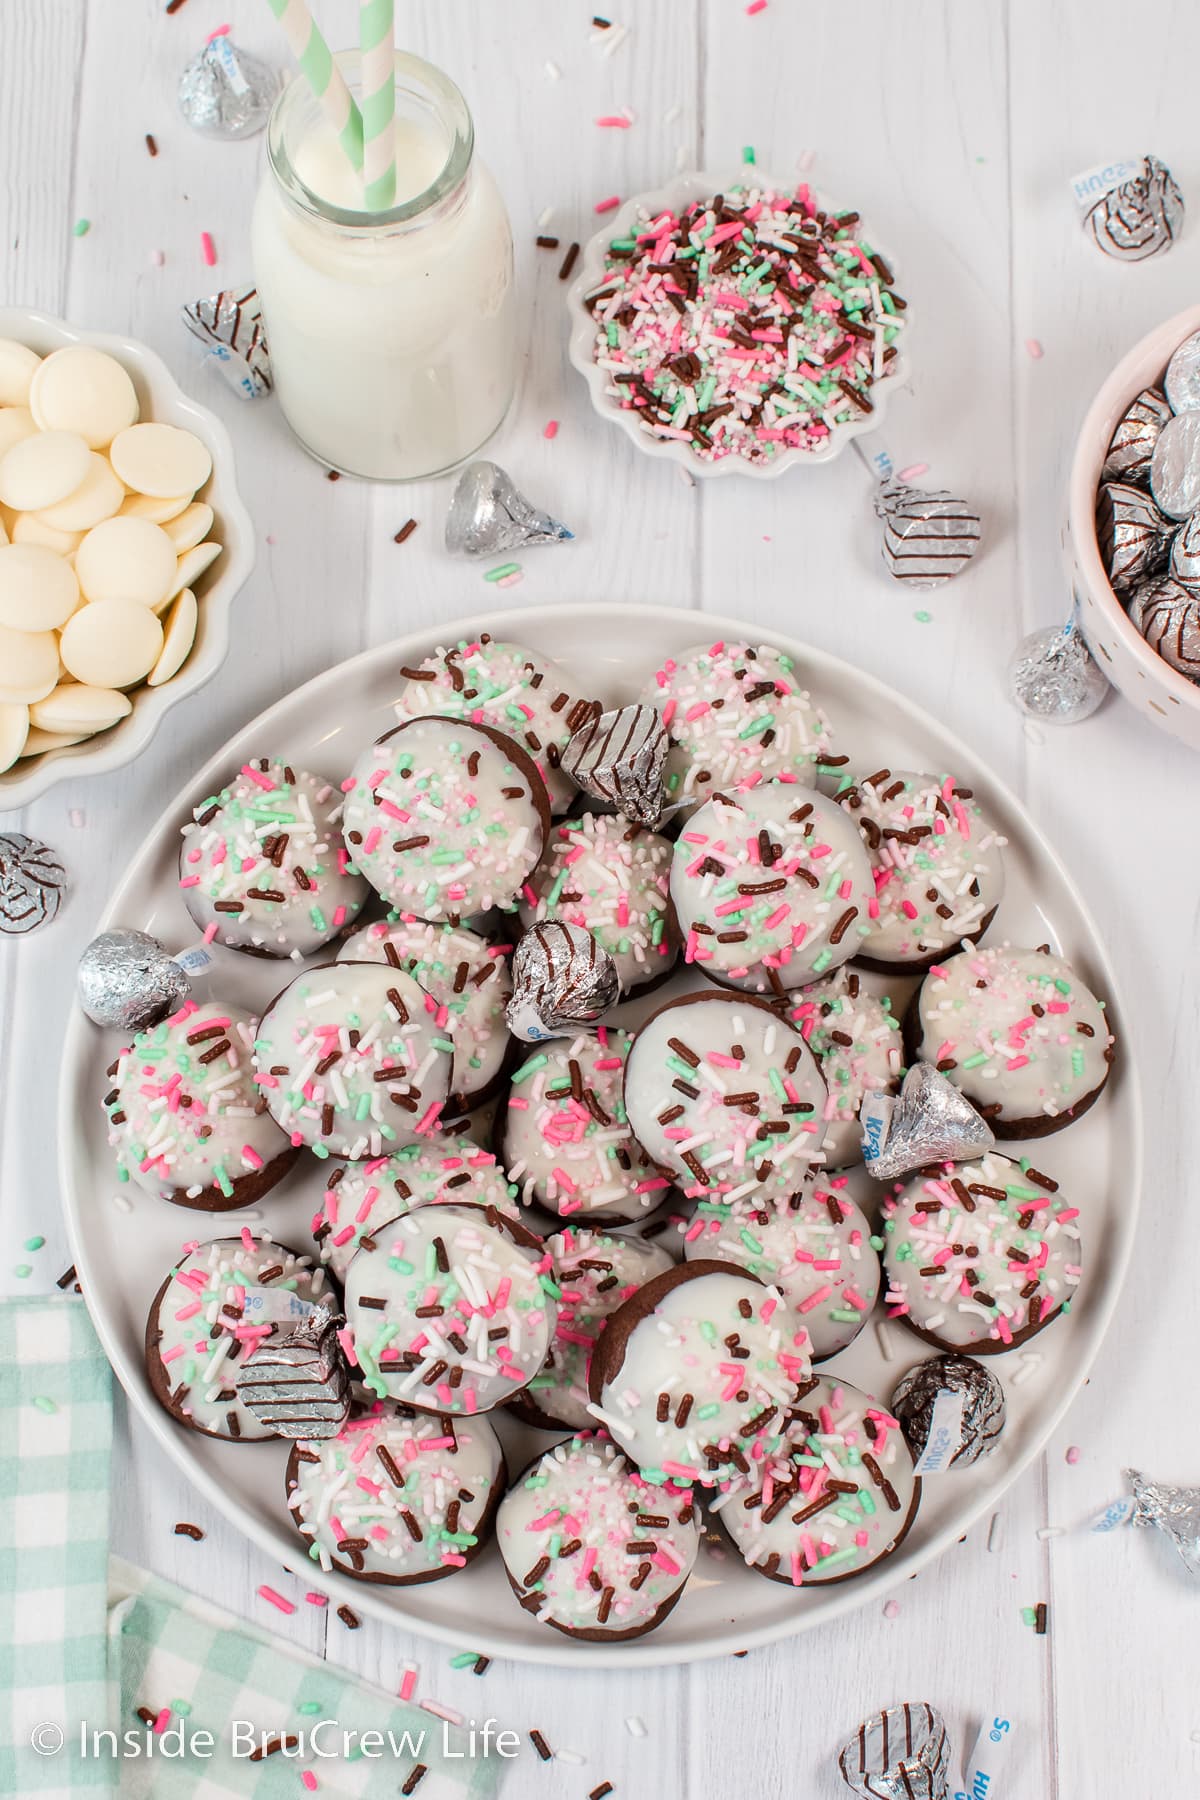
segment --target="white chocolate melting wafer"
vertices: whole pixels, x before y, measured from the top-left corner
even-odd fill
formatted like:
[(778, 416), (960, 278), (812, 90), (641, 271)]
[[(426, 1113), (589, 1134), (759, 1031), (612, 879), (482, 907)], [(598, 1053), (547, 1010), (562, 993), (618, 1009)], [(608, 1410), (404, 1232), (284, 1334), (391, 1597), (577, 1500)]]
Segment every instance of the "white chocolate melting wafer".
[(64, 500), (40, 512), (38, 516), (44, 523), (61, 531), (80, 532), (89, 530), (117, 513), (125, 496), (125, 490), (106, 457), (93, 451), (90, 456), (88, 470), (80, 486)]
[(67, 345), (46, 356), (34, 373), (29, 390), (29, 404), (35, 420), (42, 431), (62, 429), (80, 434), (92, 450), (104, 449), (119, 432), (132, 425), (139, 417), (139, 404), (133, 383), (123, 366), (112, 356), (89, 345)]
[(163, 646), (163, 627), (153, 612), (133, 600), (110, 599), (92, 603), (80, 609), (66, 624), (60, 639), (63, 662), (76, 680), (104, 687), (123, 689), (143, 679), (154, 667)]
[(210, 477), (212, 465), (209, 449), (192, 433), (169, 425), (148, 422), (133, 425), (119, 433), (112, 442), (110, 456), (114, 469), (126, 486), (142, 494), (165, 497), (198, 490)]
[(65, 499), (79, 487), (88, 471), (89, 449), (83, 438), (74, 433), (54, 431), (37, 433), (22, 439), (10, 448), (0, 463), (0, 503), (19, 511), (40, 511)]
[(30, 708), (31, 727), (53, 735), (72, 734), (76, 739), (103, 730), (129, 715), (133, 706), (127, 695), (112, 689), (76, 682), (65, 682), (59, 684), (48, 696)]
[(198, 605), (194, 594), (190, 588), (184, 588), (176, 597), (165, 616), (163, 646), (157, 661), (147, 679), (147, 685), (152, 688), (162, 685), (176, 673), (190, 652), (195, 637), (198, 619)]
[(82, 594), (92, 602), (114, 600), (133, 601), (147, 608), (157, 608), (172, 589), (176, 573), (176, 558), (173, 545), (162, 528), (142, 519), (120, 517), (108, 519), (88, 533), (77, 551), (76, 570)]
[(27, 632), (0, 625), (0, 702), (27, 705), (44, 698), (56, 685), (59, 673), (58, 642), (53, 632)]
[(12, 339), (0, 338), (0, 405), (23, 407), (27, 404), (31, 382), (42, 359), (26, 346)]
[(19, 632), (49, 632), (61, 627), (76, 609), (79, 601), (78, 583), (70, 565), (52, 550), (33, 544), (13, 544), (0, 548), (0, 623)]

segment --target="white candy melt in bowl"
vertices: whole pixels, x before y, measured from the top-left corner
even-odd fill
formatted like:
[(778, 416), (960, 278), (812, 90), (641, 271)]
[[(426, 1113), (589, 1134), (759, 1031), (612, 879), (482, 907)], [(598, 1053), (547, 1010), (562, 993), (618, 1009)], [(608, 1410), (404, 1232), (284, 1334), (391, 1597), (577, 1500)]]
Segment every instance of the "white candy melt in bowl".
[(1070, 477), (1067, 545), (1072, 585), (1083, 633), (1105, 676), (1158, 728), (1200, 751), (1200, 686), (1172, 668), (1140, 635), (1108, 580), (1097, 543), (1095, 520), (1096, 499), (1103, 464), (1116, 426), (1138, 394), (1147, 387), (1159, 385), (1168, 359), (1183, 339), (1200, 329), (1200, 306), (1192, 306), (1155, 328), (1122, 359), (1099, 389), (1077, 437)]
[[(603, 418), (621, 428), (642, 453), (676, 462), (696, 477), (740, 475), (761, 480), (775, 478), (794, 466), (831, 461), (856, 437), (879, 428), (891, 392), (907, 380), (908, 371), (902, 348), (868, 390), (872, 410), (864, 412), (848, 401), (852, 416), (831, 429), (828, 437), (814, 447), (784, 445), (770, 461), (754, 462), (735, 452), (715, 460), (699, 455), (687, 440), (656, 435), (644, 428), (638, 409), (624, 406), (609, 392), (610, 374), (595, 358), (597, 325), (584, 302), (606, 279), (606, 258), (611, 242), (631, 239), (665, 211), (677, 214), (697, 201), (746, 188), (793, 194), (804, 184), (803, 177), (780, 183), (756, 165), (747, 164), (725, 183), (714, 175), (696, 172), (683, 173), (661, 188), (632, 197), (604, 219), (603, 226), (582, 250), (578, 272), (566, 296), (571, 317), (570, 360), (587, 382), (595, 410)], [(894, 274), (894, 259), (859, 219), (851, 234), (867, 243)], [(847, 212), (809, 187), (814, 205), (835, 216)]]
[[(75, 743), (57, 743), (44, 732), (30, 739), (50, 744), (0, 772), (0, 813), (24, 806), (63, 778), (111, 771), (130, 761), (147, 745), (168, 709), (212, 678), (229, 648), (230, 608), (254, 565), (252, 524), (235, 488), (233, 450), (226, 430), (213, 414), (186, 397), (158, 356), (130, 339), (82, 330), (41, 313), (19, 308), (0, 308), (0, 342), (7, 342), (5, 368), (9, 382), (19, 377), (17, 344), (25, 346), (39, 359), (67, 346), (86, 345), (115, 358), (132, 381), (142, 423), (124, 431), (114, 462), (125, 458), (127, 483), (148, 498), (138, 503), (147, 522), (164, 517), (164, 505), (148, 495), (157, 468), (182, 481), (204, 475), (202, 494), (163, 524), (178, 561), (163, 597), (150, 609), (149, 596), (109, 593), (109, 573), (129, 550), (111, 530), (91, 539), (85, 585), (88, 603), (69, 620), (87, 666), (102, 669), (113, 637), (99, 617), (84, 618), (94, 604), (121, 610), (139, 597), (149, 617), (132, 622), (146, 627), (143, 658), (154, 657), (159, 684), (129, 687), (130, 711), (117, 723)], [(75, 406), (76, 430), (41, 455), (49, 429), (35, 441), (28, 417), (0, 396), (0, 456), (23, 440), (38, 446), (24, 455), (16, 486), (6, 486), (22, 502), (44, 502), (71, 473), (64, 455), (79, 453), (84, 477), (73, 493), (32, 510), (31, 547), (56, 551), (58, 562), (98, 520), (117, 526), (106, 484), (125, 492), (105, 454), (80, 449), (79, 431), (88, 432), (89, 418)], [(101, 383), (88, 395), (101, 437), (112, 430), (129, 389), (107, 363), (109, 389)], [(57, 407), (71, 404), (69, 396), (48, 391), (41, 395), (46, 426), (54, 426)], [(10, 634), (26, 656), (34, 641)], [(142, 564), (147, 582), (159, 586), (157, 571)], [(95, 729), (95, 721), (80, 714), (78, 729)], [(195, 635), (189, 652), (184, 645), (195, 614)], [(129, 524), (159, 542), (136, 517)], [(158, 431), (163, 426), (191, 436), (187, 439)], [(22, 686), (41, 671), (22, 670)], [(180, 650), (184, 657), (174, 673), (167, 673)], [(52, 594), (44, 600), (49, 614), (55, 612)], [(114, 612), (109, 623), (125, 628)]]

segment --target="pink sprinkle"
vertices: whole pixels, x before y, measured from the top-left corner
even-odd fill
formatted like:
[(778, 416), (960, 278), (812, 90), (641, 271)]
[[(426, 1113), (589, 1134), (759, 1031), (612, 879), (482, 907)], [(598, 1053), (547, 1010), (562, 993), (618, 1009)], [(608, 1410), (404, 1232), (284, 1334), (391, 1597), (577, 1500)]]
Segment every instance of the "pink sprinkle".
[(201, 234), (201, 249), (205, 264), (210, 267), (215, 266), (217, 259), (217, 254), (211, 234), (204, 230)]
[(314, 1773), (310, 1770), (304, 1770), (300, 1772), (300, 1780), (307, 1791), (314, 1792), (317, 1790), (318, 1786), (317, 1780)]
[(898, 472), (898, 480), (905, 482), (913, 481), (928, 472), (929, 466), (926, 462), (918, 462), (907, 466)]
[(262, 1584), (257, 1590), (258, 1596), (266, 1600), (285, 1614), (289, 1615), (295, 1612), (295, 1606), (266, 1584)]
[(165, 261), (165, 256), (163, 251), (159, 249), (150, 250), (149, 257), (149, 261), (153, 266), (160, 267), (164, 265)]
[(1081, 1455), (1080, 1447), (1076, 1445), (1068, 1446), (1065, 1458), (1066, 1462), (1070, 1465), (1074, 1465), (1079, 1462)]
[(328, 1596), (314, 1591), (306, 1593), (304, 1597), (306, 1602), (311, 1605), (318, 1607), (324, 1607), (328, 1605)]
[(559, 428), (559, 422), (555, 419), (551, 419), (546, 423), (543, 433), (544, 438), (548, 440), (553, 440), (557, 435)]
[[(595, 120), (596, 126), (604, 128), (611, 128), (628, 129), (634, 121), (629, 117), (622, 114), (600, 116)], [(597, 211), (602, 210), (598, 206)]]
[(883, 1608), (883, 1616), (888, 1619), (894, 1619), (899, 1615), (900, 1609), (899, 1603), (894, 1599), (889, 1599), (885, 1604)]
[(206, 42), (210, 42), (218, 37), (229, 34), (231, 27), (228, 22), (219, 26), (208, 35)]
[(616, 209), (621, 204), (619, 195), (612, 195), (603, 200), (596, 203), (594, 207), (594, 212), (599, 215), (605, 214)]
[(1030, 357), (1034, 360), (1041, 360), (1044, 354), (1044, 350), (1040, 341), (1035, 338), (1026, 339), (1025, 347)]
[(766, 9), (767, 4), (767, 0), (750, 0), (750, 4), (746, 5), (746, 12), (747, 16), (753, 16)]
[(398, 1695), (404, 1701), (410, 1700), (415, 1689), (418, 1673), (417, 1665), (409, 1663), (404, 1666), (403, 1677), (399, 1686)]
[(171, 1714), (169, 1707), (164, 1707), (155, 1719), (151, 1730), (156, 1734), (161, 1734), (166, 1728), (170, 1720)]

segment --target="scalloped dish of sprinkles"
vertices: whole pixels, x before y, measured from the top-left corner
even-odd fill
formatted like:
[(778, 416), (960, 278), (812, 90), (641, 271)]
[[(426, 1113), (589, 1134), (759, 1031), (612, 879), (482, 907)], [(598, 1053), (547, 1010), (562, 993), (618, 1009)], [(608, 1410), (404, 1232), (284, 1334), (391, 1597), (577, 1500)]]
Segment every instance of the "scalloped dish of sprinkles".
[(875, 409), (869, 390), (891, 370), (905, 306), (886, 261), (857, 233), (859, 214), (821, 211), (807, 183), (790, 193), (742, 184), (676, 212), (642, 213), (634, 236), (612, 240), (606, 258), (607, 278), (584, 298), (597, 327), (593, 358), (608, 377), (607, 393), (623, 408), (640, 411), (642, 428), (655, 438), (686, 443), (700, 460), (717, 462), (731, 455), (762, 466), (790, 449), (821, 452), (840, 427), (863, 420)]

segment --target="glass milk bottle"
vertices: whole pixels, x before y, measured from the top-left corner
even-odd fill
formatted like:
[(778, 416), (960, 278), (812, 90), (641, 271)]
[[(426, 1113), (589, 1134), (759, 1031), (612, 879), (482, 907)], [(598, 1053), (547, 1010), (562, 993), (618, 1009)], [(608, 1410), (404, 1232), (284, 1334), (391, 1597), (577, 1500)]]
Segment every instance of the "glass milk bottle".
[[(447, 469), (475, 452), (500, 424), (512, 399), (516, 369), (512, 235), (505, 207), (489, 171), (475, 158), (473, 124), (462, 94), (444, 74), (413, 55), (396, 55), (396, 203), (384, 212), (363, 211), (361, 184), (318, 103), (302, 80), (294, 80), (276, 102), (268, 127), (268, 157), (253, 217), (253, 258), (279, 404), (296, 437), (315, 458), (347, 474), (384, 480), (418, 479)], [(352, 91), (358, 93), (359, 57), (347, 51), (335, 58)]]

